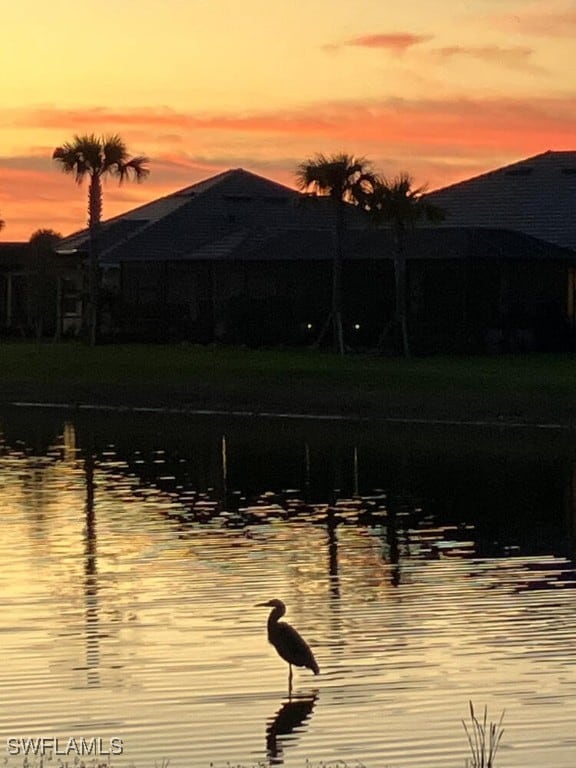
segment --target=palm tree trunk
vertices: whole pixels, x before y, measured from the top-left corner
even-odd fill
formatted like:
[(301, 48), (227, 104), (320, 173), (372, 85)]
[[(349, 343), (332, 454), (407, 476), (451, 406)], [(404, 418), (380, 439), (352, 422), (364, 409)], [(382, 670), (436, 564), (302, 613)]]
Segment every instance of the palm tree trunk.
[(333, 331), (333, 340), (335, 351), (341, 355), (345, 354), (342, 305), (343, 301), (342, 280), (343, 258), (343, 218), (342, 201), (336, 201), (335, 224), (334, 234), (335, 238), (335, 253), (333, 262), (332, 285), (332, 309)]
[(341, 355), (345, 353), (343, 328), (342, 311), (341, 307), (342, 303), (342, 261), (340, 257), (336, 256), (333, 261), (332, 288), (332, 311), (333, 339), (334, 348), (337, 353)]
[(93, 174), (90, 179), (89, 194), (89, 252), (88, 275), (88, 305), (85, 320), (89, 343), (92, 346), (96, 345), (98, 339), (100, 286), (99, 263), (99, 236), (102, 206), (102, 194), (101, 179), (97, 174)]
[(405, 251), (404, 234), (403, 230), (399, 230), (395, 233), (396, 247), (395, 270), (396, 305), (396, 319), (397, 327), (401, 337), (401, 342), (402, 352), (405, 358), (410, 358), (411, 354), (407, 322), (407, 271)]

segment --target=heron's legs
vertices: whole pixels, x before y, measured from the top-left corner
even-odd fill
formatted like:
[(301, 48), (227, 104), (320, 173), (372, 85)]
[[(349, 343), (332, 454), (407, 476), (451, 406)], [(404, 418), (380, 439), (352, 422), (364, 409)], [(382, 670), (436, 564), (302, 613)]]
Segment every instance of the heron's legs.
[(293, 665), (289, 664), (289, 697), (291, 697), (292, 693), (292, 687), (293, 675), (292, 666)]

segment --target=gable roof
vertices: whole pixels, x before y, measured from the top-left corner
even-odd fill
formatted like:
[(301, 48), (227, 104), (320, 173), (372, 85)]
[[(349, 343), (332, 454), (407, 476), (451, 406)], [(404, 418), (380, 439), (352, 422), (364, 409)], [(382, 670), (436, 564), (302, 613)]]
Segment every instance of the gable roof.
[[(329, 198), (304, 195), (290, 188), (242, 169), (233, 169), (204, 180), (103, 222), (99, 238), (99, 252), (103, 265), (131, 261), (158, 261), (314, 259), (333, 259), (333, 236), (334, 212)], [(444, 224), (411, 235), (410, 258), (479, 258), (572, 259), (575, 253), (562, 248), (552, 237), (543, 238), (522, 227), (530, 196), (517, 182), (531, 177), (533, 171), (526, 173), (526, 163), (531, 167), (547, 166), (546, 174), (550, 177), (549, 155), (569, 155), (562, 163), (576, 162), (576, 153), (548, 153), (429, 194), (430, 198), (450, 212)], [(345, 259), (390, 258), (393, 250), (391, 232), (373, 227), (359, 207), (346, 206)], [(60, 241), (58, 252), (88, 252), (89, 237), (86, 229)], [(576, 175), (562, 174), (572, 184), (576, 194)], [(502, 183), (501, 174), (511, 170), (521, 172), (505, 176)], [(512, 202), (494, 206), (494, 199)], [(522, 202), (517, 213), (511, 204)]]
[[(243, 169), (231, 169), (103, 222), (99, 237), (99, 253), (103, 263), (124, 259), (192, 259), (222, 257), (231, 254), (237, 245), (249, 236), (253, 240), (291, 229), (330, 229), (333, 224), (333, 211), (328, 198), (306, 196), (288, 187)], [(59, 252), (87, 251), (89, 242), (88, 228), (64, 239), (59, 245)], [(360, 210), (350, 206), (347, 213), (350, 225), (366, 226)]]
[(429, 193), (426, 198), (443, 208), (447, 214), (445, 226), (497, 227), (521, 232), (551, 243), (576, 250), (576, 151), (548, 151), (509, 165)]

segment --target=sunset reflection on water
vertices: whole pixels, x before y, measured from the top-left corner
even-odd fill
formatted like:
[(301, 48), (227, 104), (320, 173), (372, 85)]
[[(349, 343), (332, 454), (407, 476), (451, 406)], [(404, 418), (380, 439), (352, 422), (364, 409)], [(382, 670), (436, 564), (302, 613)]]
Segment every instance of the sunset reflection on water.
[[(0, 585), (3, 711), (0, 717), (0, 736), (55, 734), (122, 738), (126, 749), (119, 762), (143, 766), (169, 759), (172, 765), (201, 766), (257, 762), (301, 767), (307, 761), (361, 760), (368, 766), (420, 766), (463, 768), (467, 745), (460, 725), (471, 699), (496, 717), (506, 708), (503, 754), (510, 768), (548, 764), (560, 768), (573, 766), (576, 678), (576, 594), (573, 562), (560, 551), (522, 551), (522, 541), (504, 541), (497, 556), (483, 555), (488, 546), (476, 519), (466, 519), (466, 508), (438, 520), (439, 500), (405, 485), (402, 491), (364, 482), (362, 458), (369, 453), (354, 441), (347, 452), (349, 487), (319, 489), (304, 446), (298, 456), (310, 486), (294, 487), (294, 475), (277, 487), (257, 488), (256, 471), (241, 488), (235, 474), (238, 433), (225, 443), (220, 423), (200, 442), (204, 452), (195, 465), (189, 453), (155, 428), (152, 449), (140, 433), (129, 456), (121, 450), (112, 431), (85, 441), (86, 427), (71, 420), (63, 422), (40, 450), (24, 433), (18, 442), (7, 435), (0, 451), (0, 498), (3, 532), (0, 542)], [(322, 675), (296, 671), (294, 703), (287, 698), (287, 667), (266, 642), (265, 614), (253, 604), (279, 596), (288, 606), (287, 616), (313, 647)], [(564, 493), (562, 510), (550, 512), (551, 527), (560, 523), (559, 547), (570, 541), (571, 508)], [(328, 445), (322, 471), (343, 474), (334, 462), (335, 445)], [(455, 505), (446, 489), (445, 508)], [(414, 470), (404, 464), (405, 479)]]

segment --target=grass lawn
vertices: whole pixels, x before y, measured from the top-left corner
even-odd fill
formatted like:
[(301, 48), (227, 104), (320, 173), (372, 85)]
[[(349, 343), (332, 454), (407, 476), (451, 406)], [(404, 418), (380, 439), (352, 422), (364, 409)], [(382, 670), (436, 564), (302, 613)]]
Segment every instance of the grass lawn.
[(177, 407), (330, 414), (388, 418), (549, 422), (576, 425), (576, 355), (538, 355), (483, 357), (431, 357), (408, 360), (365, 355), (340, 356), (313, 350), (251, 350), (221, 347), (134, 345), (89, 347), (73, 343), (41, 345), (24, 342), (0, 343), (0, 403), (27, 401), (136, 406)]

